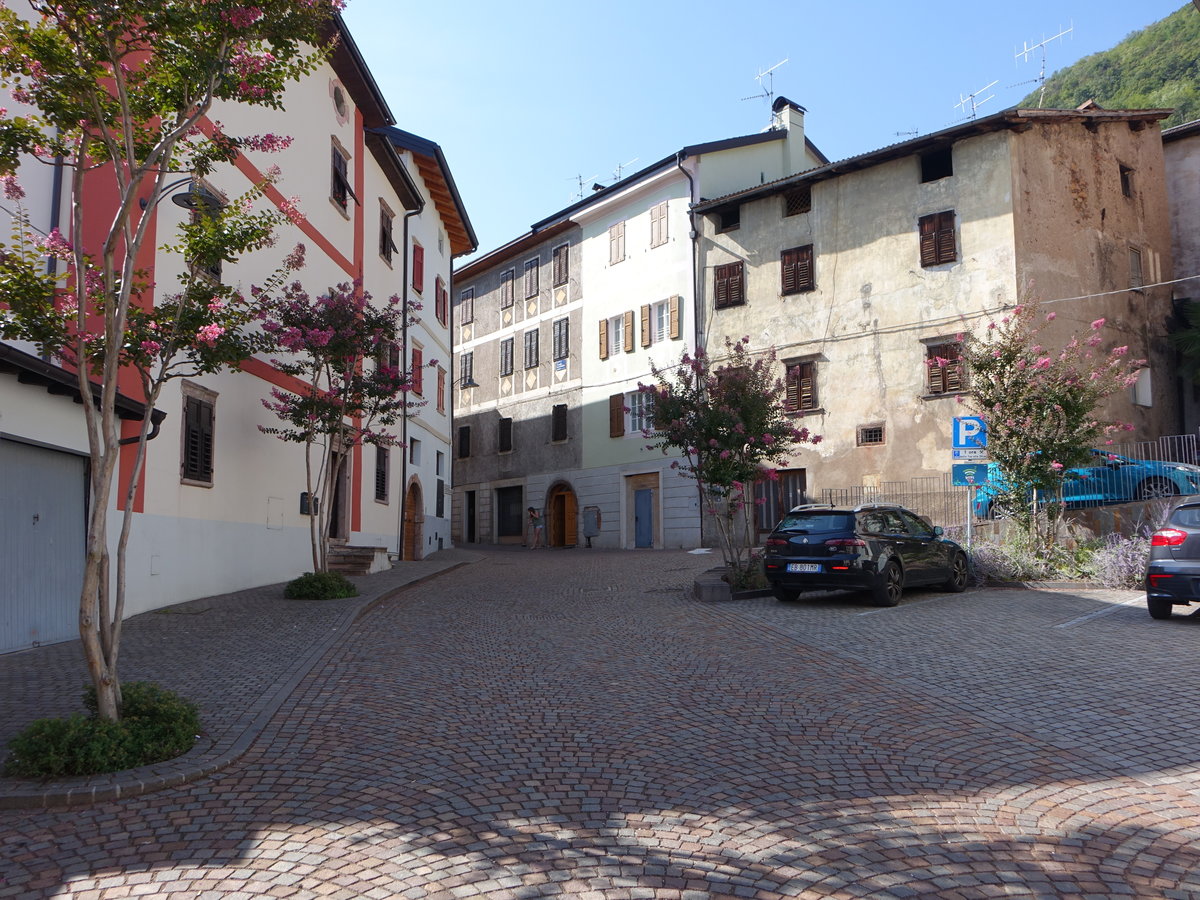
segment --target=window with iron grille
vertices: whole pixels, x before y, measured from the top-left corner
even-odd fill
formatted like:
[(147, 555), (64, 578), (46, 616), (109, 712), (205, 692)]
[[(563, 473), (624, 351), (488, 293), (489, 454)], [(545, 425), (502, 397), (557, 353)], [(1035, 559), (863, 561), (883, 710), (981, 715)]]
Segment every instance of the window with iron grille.
[(924, 152), (920, 156), (921, 182), (926, 183), (952, 176), (953, 170), (952, 148), (948, 146)]
[(813, 360), (785, 361), (786, 376), (785, 381), (785, 409), (789, 412), (803, 412), (819, 409), (817, 387), (817, 363)]
[(539, 334), (538, 330), (534, 329), (525, 332), (524, 339), (524, 367), (527, 369), (536, 368), (539, 363)]
[(566, 441), (568, 437), (567, 428), (567, 404), (557, 404), (552, 407), (551, 434), (551, 441), (556, 442)]
[(472, 323), (474, 316), (474, 288), (469, 288), (460, 292), (458, 322), (463, 325)]
[(515, 270), (509, 269), (501, 274), (500, 285), (500, 305), (502, 309), (510, 308), (514, 305), (515, 291)]
[(514, 337), (509, 337), (500, 341), (500, 361), (499, 374), (502, 376), (508, 376), (512, 375), (514, 367)]
[(654, 395), (638, 390), (626, 394), (626, 406), (628, 413), (626, 433), (635, 434), (640, 434), (651, 429), (653, 424)]
[(668, 238), (667, 215), (668, 205), (667, 201), (663, 201), (651, 208), (651, 235), (650, 244), (652, 248), (664, 245)]
[(813, 246), (812, 244), (781, 251), (781, 293), (787, 295), (815, 290), (815, 276), (813, 262)]
[(375, 501), (387, 503), (388, 497), (389, 449), (381, 446), (376, 446), (375, 467)]
[(967, 389), (965, 363), (962, 357), (961, 343), (956, 342), (937, 343), (926, 347), (927, 389), (929, 394), (957, 393)]
[(714, 270), (714, 297), (715, 307), (719, 309), (743, 304), (745, 300), (744, 294), (743, 265), (742, 261), (716, 266)]
[(183, 444), (183, 454), (182, 477), (189, 481), (211, 484), (213, 479), (214, 434), (215, 428), (215, 406), (212, 401), (204, 398), (185, 394), (184, 399)]
[(471, 454), (471, 426), (467, 425), (463, 425), (458, 427), (457, 438), (457, 455), (459, 459), (468, 458)]
[(526, 261), (524, 265), (524, 295), (527, 300), (538, 296), (539, 290), (539, 260), (535, 258), (531, 260)]
[(615, 265), (625, 259), (625, 222), (621, 221), (610, 226), (609, 231), (610, 257), (610, 265)]
[(552, 254), (552, 264), (553, 286), (561, 286), (567, 284), (569, 280), (569, 244), (565, 244), (553, 249)]
[(871, 425), (858, 426), (856, 433), (856, 446), (864, 446), (881, 445), (885, 443), (885, 428), (884, 424), (873, 424)]
[(513, 448), (513, 419), (509, 417), (499, 418), (498, 427), (498, 452), (511, 452)]
[(786, 192), (783, 199), (784, 205), (784, 216), (792, 216), (811, 211), (812, 202), (811, 197), (811, 184), (802, 184)]
[(565, 317), (554, 321), (552, 326), (553, 336), (553, 357), (555, 361), (568, 359), (570, 353), (569, 338), (569, 319)]
[(955, 212), (950, 210), (919, 217), (920, 262), (923, 268), (953, 262), (958, 258), (955, 237)]

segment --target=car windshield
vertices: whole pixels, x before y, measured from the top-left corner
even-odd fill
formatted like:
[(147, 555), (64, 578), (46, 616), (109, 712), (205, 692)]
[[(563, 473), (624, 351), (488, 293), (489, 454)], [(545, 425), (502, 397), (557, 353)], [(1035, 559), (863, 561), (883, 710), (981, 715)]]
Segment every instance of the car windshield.
[(853, 514), (846, 512), (837, 512), (826, 510), (815, 510), (813, 511), (798, 511), (787, 514), (775, 529), (779, 531), (803, 531), (811, 533), (818, 532), (853, 530)]

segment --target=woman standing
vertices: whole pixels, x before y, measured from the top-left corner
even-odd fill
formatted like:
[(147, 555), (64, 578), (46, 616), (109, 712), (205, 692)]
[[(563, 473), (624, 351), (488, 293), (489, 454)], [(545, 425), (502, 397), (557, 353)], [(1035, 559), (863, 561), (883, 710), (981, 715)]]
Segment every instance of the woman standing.
[(542, 547), (543, 531), (543, 522), (542, 517), (533, 506), (527, 508), (529, 527), (531, 532), (530, 549), (538, 549)]

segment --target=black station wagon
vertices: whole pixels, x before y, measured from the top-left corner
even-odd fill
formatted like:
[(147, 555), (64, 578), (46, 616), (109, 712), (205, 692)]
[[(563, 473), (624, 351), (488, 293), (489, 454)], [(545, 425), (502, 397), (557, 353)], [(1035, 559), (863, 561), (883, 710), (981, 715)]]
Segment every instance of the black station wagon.
[(869, 590), (877, 606), (896, 606), (906, 586), (940, 585), (949, 591), (962, 592), (969, 581), (968, 555), (959, 544), (942, 536), (942, 530), (908, 509), (894, 505), (872, 504), (849, 508), (815, 505), (798, 506), (789, 512), (775, 528), (765, 543), (764, 570), (778, 600), (794, 601), (801, 592), (817, 590)]

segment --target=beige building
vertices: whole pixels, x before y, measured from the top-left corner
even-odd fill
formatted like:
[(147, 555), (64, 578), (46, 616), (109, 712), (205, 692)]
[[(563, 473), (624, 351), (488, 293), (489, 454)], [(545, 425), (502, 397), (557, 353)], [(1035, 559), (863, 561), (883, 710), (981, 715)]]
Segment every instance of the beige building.
[(1149, 361), (1136, 388), (1110, 401), (1112, 415), (1133, 424), (1139, 438), (1179, 431), (1177, 376), (1164, 338), (1172, 306), (1172, 248), (1160, 123), (1168, 111), (1081, 110), (1013, 110), (698, 204), (702, 254), (700, 342), (715, 353), (727, 337), (750, 336), (752, 349), (776, 348), (788, 383), (788, 405), (795, 417), (824, 440), (795, 453), (761, 513), (764, 523), (802, 496), (818, 500), (826, 489), (873, 487), (922, 479), (939, 484), (950, 473), (953, 419), (971, 412), (959, 402), (969, 385), (957, 357), (962, 335), (985, 327), (989, 318), (1032, 296), (1057, 313), (1052, 339), (1064, 341), (1104, 316), (1107, 338)]

